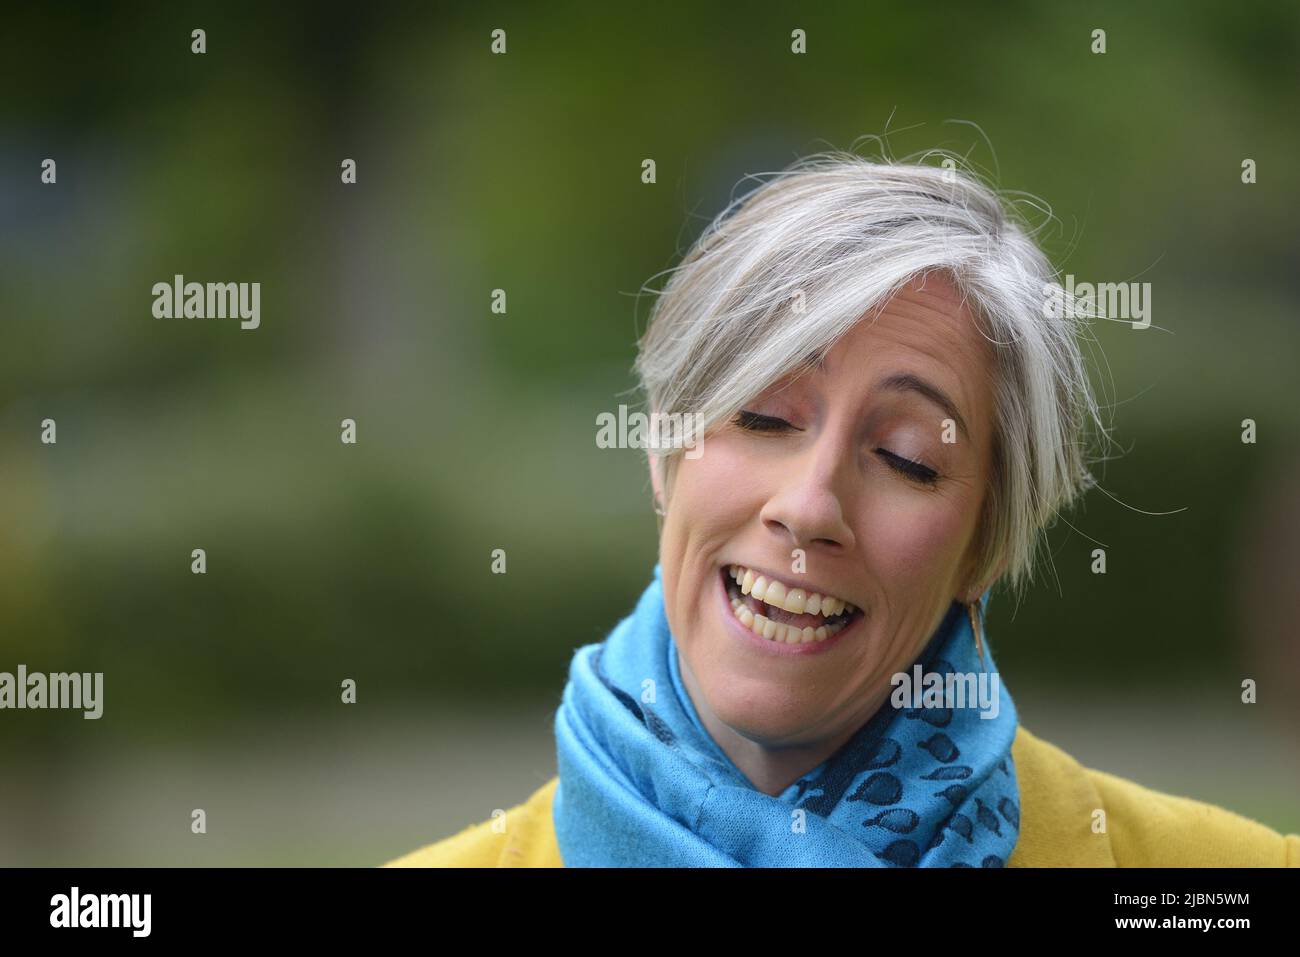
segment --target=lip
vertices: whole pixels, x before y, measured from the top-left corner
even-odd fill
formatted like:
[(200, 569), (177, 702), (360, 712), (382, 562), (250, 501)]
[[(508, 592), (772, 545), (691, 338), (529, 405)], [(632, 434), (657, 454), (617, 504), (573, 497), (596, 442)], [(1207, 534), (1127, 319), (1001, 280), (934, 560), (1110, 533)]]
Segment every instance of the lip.
[(856, 635), (865, 619), (865, 613), (861, 613), (834, 635), (820, 642), (815, 641), (797, 644), (780, 643), (760, 637), (741, 623), (732, 612), (726, 586), (726, 575), (729, 564), (720, 565), (716, 576), (719, 610), (729, 631), (739, 640), (751, 647), (757, 652), (780, 658), (788, 658), (823, 654), (842, 644), (846, 636)]

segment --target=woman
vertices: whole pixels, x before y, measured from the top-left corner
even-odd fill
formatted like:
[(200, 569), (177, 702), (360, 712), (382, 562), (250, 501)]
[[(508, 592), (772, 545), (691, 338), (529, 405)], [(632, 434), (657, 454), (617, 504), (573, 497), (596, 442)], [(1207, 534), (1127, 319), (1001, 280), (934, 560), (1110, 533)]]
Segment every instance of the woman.
[(1105, 438), (1077, 345), (1081, 311), (1062, 301), (1047, 260), (990, 190), (962, 172), (824, 153), (783, 172), (715, 220), (673, 274), (640, 344), (637, 368), (653, 413), (687, 424), (650, 452), (650, 470), (660, 522), (659, 565), (634, 611), (601, 643), (578, 650), (555, 722), (559, 776), (505, 815), (399, 859), (398, 865), (507, 866), (1043, 866), (1300, 865), (1300, 840), (1210, 805), (1154, 792), (1081, 765), (1022, 726), (981, 631), (992, 586), (1025, 587), (1041, 530), (1092, 483), (1086, 464), (1089, 435)]

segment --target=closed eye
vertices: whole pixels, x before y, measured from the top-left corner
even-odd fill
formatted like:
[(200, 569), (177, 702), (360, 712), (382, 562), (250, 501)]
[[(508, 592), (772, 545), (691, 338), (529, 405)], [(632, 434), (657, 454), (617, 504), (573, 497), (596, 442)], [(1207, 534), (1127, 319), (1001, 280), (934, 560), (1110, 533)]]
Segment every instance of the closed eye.
[(878, 448), (874, 450), (886, 461), (889, 466), (904, 475), (926, 484), (936, 484), (938, 477), (938, 473), (932, 469), (920, 463), (898, 455), (884, 448)]
[(748, 411), (742, 409), (737, 415), (735, 421), (739, 427), (748, 431), (771, 433), (789, 431), (801, 431), (785, 420)]

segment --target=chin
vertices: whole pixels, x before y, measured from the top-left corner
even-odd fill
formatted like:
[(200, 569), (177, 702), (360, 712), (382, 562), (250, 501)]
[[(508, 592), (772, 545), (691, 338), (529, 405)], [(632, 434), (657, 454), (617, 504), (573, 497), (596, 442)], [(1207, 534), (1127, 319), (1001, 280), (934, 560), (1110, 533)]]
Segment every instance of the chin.
[(720, 674), (711, 679), (701, 677), (701, 684), (708, 708), (717, 719), (740, 735), (754, 742), (769, 745), (799, 742), (808, 730), (821, 724), (820, 706), (815, 699), (824, 697), (824, 693), (803, 692), (771, 679), (743, 678), (734, 674)]

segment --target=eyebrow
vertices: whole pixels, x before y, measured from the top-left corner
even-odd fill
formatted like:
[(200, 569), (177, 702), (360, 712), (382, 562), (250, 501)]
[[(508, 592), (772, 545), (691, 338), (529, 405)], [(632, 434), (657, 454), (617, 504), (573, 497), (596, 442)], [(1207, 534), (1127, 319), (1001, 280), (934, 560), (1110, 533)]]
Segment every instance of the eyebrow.
[(970, 432), (956, 405), (943, 390), (924, 379), (912, 373), (894, 373), (883, 380), (880, 384), (881, 389), (898, 392), (914, 392), (925, 398), (943, 410), (956, 424), (963, 434), (969, 438)]
[[(963, 434), (969, 438), (970, 432), (954, 401), (939, 387), (913, 373), (897, 372), (885, 378), (879, 385), (882, 390), (896, 392), (913, 392), (930, 401), (952, 418)], [(825, 355), (813, 352), (801, 361), (799, 368), (804, 370), (825, 372)]]

